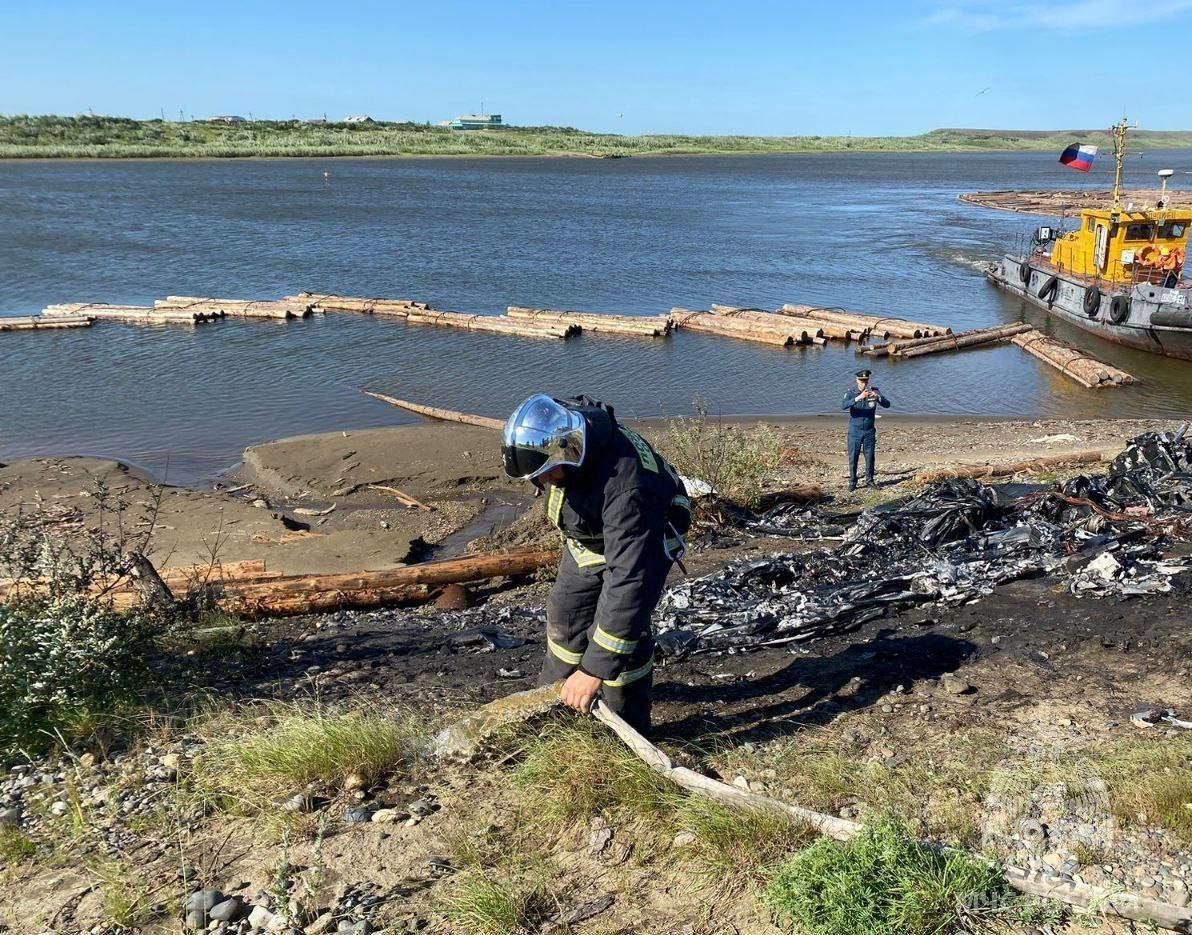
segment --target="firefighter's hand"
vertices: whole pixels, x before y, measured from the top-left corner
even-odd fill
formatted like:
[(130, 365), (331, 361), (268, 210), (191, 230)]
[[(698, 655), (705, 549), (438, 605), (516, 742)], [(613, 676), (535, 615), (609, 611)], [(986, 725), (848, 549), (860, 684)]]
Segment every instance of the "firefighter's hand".
[(568, 677), (561, 690), (561, 701), (567, 706), (580, 713), (585, 713), (589, 712), (598, 695), (602, 685), (601, 680), (582, 671), (577, 670)]

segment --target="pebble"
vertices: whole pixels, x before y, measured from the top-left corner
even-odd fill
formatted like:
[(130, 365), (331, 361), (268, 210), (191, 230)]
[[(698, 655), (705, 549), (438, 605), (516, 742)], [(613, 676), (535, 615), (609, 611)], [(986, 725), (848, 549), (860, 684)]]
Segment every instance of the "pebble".
[(941, 677), (940, 683), (945, 692), (952, 695), (961, 695), (973, 691), (973, 686), (965, 680), (951, 673), (947, 673)]
[(274, 921), (275, 917), (273, 913), (261, 906), (255, 906), (250, 913), (248, 917), (248, 921), (251, 928), (260, 929), (267, 929)]
[(365, 823), (374, 820), (374, 813), (369, 807), (365, 806), (347, 808), (343, 814), (343, 821), (350, 824), (361, 823)]
[(66, 814), (69, 809), (69, 807), (66, 802), (58, 800), (53, 803), (50, 808), (50, 813), (56, 817), (60, 817)]
[(222, 891), (211, 889), (204, 889), (196, 892), (187, 897), (184, 903), (184, 912), (198, 911), (209, 914), (214, 907), (225, 902), (226, 898)]
[(335, 923), (335, 917), (333, 912), (325, 912), (309, 925), (304, 930), (305, 935), (324, 935), (331, 930)]
[(613, 837), (613, 830), (606, 820), (599, 816), (594, 816), (590, 822), (589, 850), (593, 856), (601, 854), (609, 845)]
[(184, 924), (186, 928), (192, 931), (201, 931), (207, 928), (207, 916), (205, 912), (198, 910), (193, 910), (186, 913)]
[(678, 847), (686, 847), (692, 845), (697, 840), (697, 836), (693, 833), (688, 831), (683, 831), (676, 834), (672, 842), (673, 846)]
[(244, 915), (246, 907), (242, 900), (238, 897), (232, 897), (215, 905), (207, 915), (211, 920), (221, 922), (235, 922)]
[(382, 808), (372, 813), (371, 821), (375, 823), (392, 823), (400, 820), (404, 820), (408, 817), (407, 813), (391, 808)]
[(0, 826), (16, 827), (20, 825), (20, 818), (21, 814), (19, 809), (15, 808), (0, 809)]

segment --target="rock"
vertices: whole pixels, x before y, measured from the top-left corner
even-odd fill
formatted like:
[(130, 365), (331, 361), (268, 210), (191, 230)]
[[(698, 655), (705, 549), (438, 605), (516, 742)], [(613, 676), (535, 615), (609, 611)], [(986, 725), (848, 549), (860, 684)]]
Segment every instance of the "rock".
[(1042, 861), (1045, 866), (1054, 873), (1058, 873), (1064, 862), (1063, 856), (1055, 852), (1051, 852), (1042, 856)]
[(178, 771), (180, 767), (180, 758), (178, 754), (171, 753), (165, 754), (158, 758), (158, 761), (161, 766), (169, 770)]
[(405, 813), (393, 808), (381, 808), (372, 813), (371, 817), (371, 821), (375, 823), (392, 823), (404, 819), (409, 816)]
[(225, 922), (233, 922), (239, 920), (245, 913), (246, 907), (243, 901), (238, 897), (233, 896), (213, 906), (208, 914), (209, 918), (214, 921)]
[(353, 772), (347, 776), (343, 783), (342, 788), (346, 791), (350, 792), (368, 788), (368, 784), (367, 780), (361, 773)]
[(373, 931), (371, 923), (367, 920), (360, 920), (350, 925), (345, 929), (340, 929), (348, 935), (370, 935)]
[(335, 915), (331, 912), (325, 912), (304, 929), (305, 935), (324, 935), (331, 930), (335, 923)]
[(270, 927), (274, 923), (276, 918), (274, 914), (262, 906), (254, 906), (248, 917), (248, 921), (251, 929), (264, 930)]
[(606, 820), (599, 816), (594, 816), (590, 822), (589, 852), (594, 856), (603, 853), (613, 839), (613, 831)]
[(346, 809), (343, 814), (343, 821), (350, 824), (363, 823), (369, 822), (373, 817), (373, 810), (366, 806), (360, 806)]
[(443, 610), (464, 610), (473, 606), (475, 602), (473, 594), (465, 585), (455, 583), (445, 585), (435, 601), (435, 608)]
[(60, 800), (53, 803), (50, 808), (50, 812), (53, 816), (58, 817), (64, 816), (70, 808), (66, 802)]
[(193, 910), (186, 913), (184, 924), (186, 928), (191, 931), (201, 931), (207, 929), (207, 917), (206, 913), (200, 910)]
[(204, 889), (196, 892), (187, 897), (184, 903), (184, 912), (200, 911), (208, 915), (214, 907), (225, 902), (227, 898), (221, 891), (212, 889)]
[(19, 827), (21, 814), (20, 810), (14, 807), (0, 810), (0, 827)]
[(846, 805), (839, 810), (839, 816), (843, 819), (853, 821), (858, 820), (861, 816), (862, 812), (861, 808), (855, 805)]
[(437, 809), (437, 805), (427, 799), (419, 799), (409, 804), (407, 808), (411, 815), (423, 818), (427, 817), (434, 813)]
[(427, 860), (427, 865), (430, 872), (435, 875), (444, 875), (453, 871), (454, 869), (449, 857), (438, 855), (432, 855)]
[(572, 911), (566, 918), (567, 925), (575, 925), (594, 917), (610, 908), (615, 903), (615, 897), (611, 895), (606, 895), (583, 904)]
[(299, 793), (282, 802), (279, 807), (285, 811), (301, 813), (308, 813), (316, 810), (317, 805), (313, 797), (304, 793)]
[(1188, 906), (1191, 898), (1188, 884), (1181, 881), (1177, 881), (1169, 885), (1166, 896), (1166, 900), (1174, 905), (1182, 908)]
[(522, 670), (515, 668), (511, 669), (503, 668), (498, 668), (497, 673), (498, 678), (505, 679), (520, 679), (524, 677)]
[(678, 847), (686, 847), (691, 845), (697, 840), (697, 836), (693, 833), (688, 831), (683, 831), (676, 834), (672, 842), (673, 846)]
[(973, 686), (963, 679), (951, 673), (947, 673), (941, 677), (940, 683), (945, 692), (952, 695), (962, 695), (974, 691)]

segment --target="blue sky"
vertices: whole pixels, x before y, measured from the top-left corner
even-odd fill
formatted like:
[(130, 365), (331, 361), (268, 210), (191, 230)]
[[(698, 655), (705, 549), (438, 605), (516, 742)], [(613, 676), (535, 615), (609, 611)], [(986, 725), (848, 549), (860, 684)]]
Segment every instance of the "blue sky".
[[(517, 124), (567, 124), (602, 131), (780, 134), (912, 134), (938, 127), (1063, 128), (1105, 126), (1124, 113), (1147, 129), (1192, 129), (1192, 103), (1183, 47), (1192, 32), (1192, 0), (1025, 0), (916, 0), (825, 2), (750, 0), (592, 0), (507, 0), (503, 2), (372, 0), (242, 0), (235, 2), (4, 0), (0, 5), (0, 113), (102, 113), (144, 117), (230, 113), (279, 118), (366, 113), (380, 119), (440, 120), (485, 106)], [(1119, 57), (1123, 49), (1139, 53), (1133, 62)]]

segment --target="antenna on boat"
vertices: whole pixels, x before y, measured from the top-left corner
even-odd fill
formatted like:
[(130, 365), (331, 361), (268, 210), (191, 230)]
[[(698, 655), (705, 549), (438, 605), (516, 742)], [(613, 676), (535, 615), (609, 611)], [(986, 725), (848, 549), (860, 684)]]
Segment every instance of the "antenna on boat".
[(1123, 117), (1119, 123), (1111, 127), (1109, 131), (1113, 140), (1115, 164), (1115, 174), (1113, 188), (1113, 212), (1118, 214), (1120, 207), (1121, 179), (1124, 159), (1126, 154), (1125, 147), (1126, 130), (1130, 129), (1127, 118)]
[(1157, 207), (1161, 210), (1165, 209), (1167, 204), (1167, 189), (1168, 181), (1175, 172), (1170, 169), (1160, 169), (1157, 174), (1161, 181), (1161, 191)]

